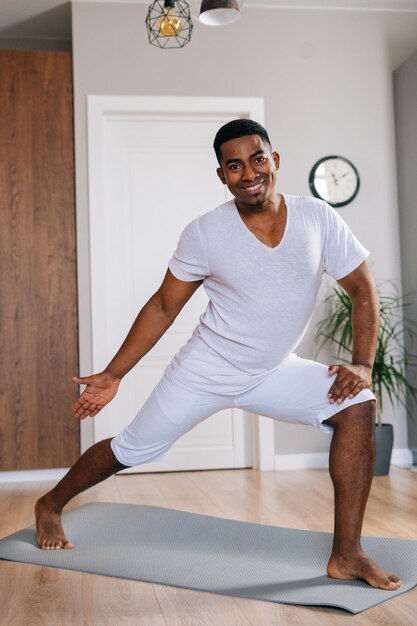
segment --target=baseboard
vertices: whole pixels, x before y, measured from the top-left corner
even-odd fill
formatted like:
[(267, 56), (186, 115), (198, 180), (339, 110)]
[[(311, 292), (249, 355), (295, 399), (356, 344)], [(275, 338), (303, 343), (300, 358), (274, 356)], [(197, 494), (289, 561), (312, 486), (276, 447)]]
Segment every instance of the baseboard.
[[(274, 470), (280, 470), (313, 469), (319, 469), (328, 468), (329, 457), (329, 453), (307, 453), (303, 454), (283, 454), (275, 455)], [(55, 469), (33, 470), (7, 471), (0, 472), (0, 483), (17, 482), (50, 481), (56, 481), (61, 479), (67, 472), (69, 468), (53, 468)], [(409, 448), (393, 449), (391, 462), (395, 465), (404, 466), (409, 466), (413, 464), (413, 454)]]
[[(275, 455), (275, 470), (315, 469), (328, 468), (329, 458), (329, 453), (306, 453), (304, 454), (285, 454)], [(413, 456), (411, 450), (407, 448), (403, 449), (394, 449), (392, 453), (391, 463), (394, 465), (405, 466), (413, 465)]]
[(31, 470), (9, 471), (0, 471), (0, 483), (17, 482), (49, 481), (60, 480), (67, 472), (69, 468), (52, 468), (54, 469)]
[(309, 469), (327, 468), (329, 460), (329, 453), (306, 453), (302, 454), (285, 454), (275, 455), (275, 470)]

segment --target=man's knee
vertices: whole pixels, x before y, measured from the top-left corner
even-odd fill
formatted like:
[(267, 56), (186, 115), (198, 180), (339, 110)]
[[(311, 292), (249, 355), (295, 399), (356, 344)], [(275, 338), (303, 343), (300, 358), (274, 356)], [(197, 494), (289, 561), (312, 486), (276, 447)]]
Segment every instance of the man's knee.
[(335, 428), (341, 428), (339, 427), (360, 429), (365, 433), (367, 432), (372, 433), (374, 429), (376, 413), (376, 402), (373, 400), (368, 400), (358, 404), (352, 405), (342, 410), (323, 422)]

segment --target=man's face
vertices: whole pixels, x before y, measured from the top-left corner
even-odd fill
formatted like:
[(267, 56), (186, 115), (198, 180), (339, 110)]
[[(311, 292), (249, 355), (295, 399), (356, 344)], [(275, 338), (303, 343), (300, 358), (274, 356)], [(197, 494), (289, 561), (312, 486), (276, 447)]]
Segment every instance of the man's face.
[(217, 170), (218, 176), (236, 199), (238, 206), (245, 205), (254, 207), (265, 204), (271, 197), (275, 196), (276, 172), (279, 166), (279, 154), (271, 151), (270, 146), (262, 140), (259, 135), (249, 135), (224, 142), (220, 147), (222, 156), (221, 165)]

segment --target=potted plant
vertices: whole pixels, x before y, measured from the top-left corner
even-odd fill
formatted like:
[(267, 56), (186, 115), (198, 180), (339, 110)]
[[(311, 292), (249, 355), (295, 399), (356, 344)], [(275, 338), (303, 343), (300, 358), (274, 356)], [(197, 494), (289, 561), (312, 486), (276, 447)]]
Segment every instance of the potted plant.
[[(378, 288), (380, 303), (380, 322), (375, 359), (372, 375), (372, 389), (377, 399), (375, 436), (376, 440), (376, 458), (374, 476), (388, 474), (393, 444), (393, 424), (382, 424), (381, 417), (384, 391), (393, 406), (395, 399), (405, 406), (407, 392), (415, 402), (417, 398), (417, 388), (407, 380), (406, 369), (417, 365), (417, 355), (410, 353), (404, 346), (403, 338), (408, 333), (413, 339), (417, 338), (417, 324), (404, 315), (408, 306), (407, 297), (399, 295), (397, 289), (394, 295), (383, 295)], [(351, 321), (352, 303), (348, 295), (341, 287), (336, 286), (325, 300), (329, 308), (329, 315), (318, 323), (316, 335), (319, 345), (317, 353), (328, 343), (337, 346), (336, 359), (348, 363), (352, 360), (345, 357), (352, 354), (352, 330)]]

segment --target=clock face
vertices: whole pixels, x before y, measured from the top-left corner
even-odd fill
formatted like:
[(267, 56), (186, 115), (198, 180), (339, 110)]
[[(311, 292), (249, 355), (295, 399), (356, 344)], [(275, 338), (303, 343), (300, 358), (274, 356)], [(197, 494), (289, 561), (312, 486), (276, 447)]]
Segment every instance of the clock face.
[(340, 207), (345, 205), (352, 201), (358, 193), (360, 182), (358, 172), (353, 164), (345, 158), (338, 156), (329, 156), (321, 159), (314, 165), (310, 173), (309, 182), (311, 191), (315, 197), (325, 200), (334, 207)]

